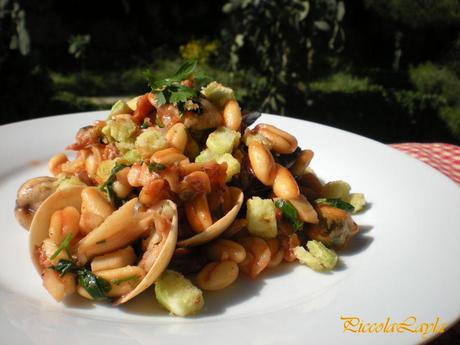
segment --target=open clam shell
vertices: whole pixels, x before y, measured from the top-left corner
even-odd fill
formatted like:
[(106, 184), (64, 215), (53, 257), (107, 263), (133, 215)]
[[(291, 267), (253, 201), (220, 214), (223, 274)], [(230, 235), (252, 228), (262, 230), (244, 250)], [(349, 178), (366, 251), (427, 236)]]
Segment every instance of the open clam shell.
[(77, 251), (77, 259), (80, 264), (85, 264), (95, 256), (104, 254), (124, 247), (133, 242), (151, 228), (154, 217), (154, 212), (142, 212), (139, 210), (140, 206), (137, 198), (133, 198), (111, 214), (97, 227), (90, 232), (79, 241)]
[(229, 187), (230, 191), (234, 205), (227, 214), (214, 223), (204, 231), (184, 240), (177, 243), (177, 246), (184, 247), (188, 247), (200, 245), (208, 242), (214, 239), (224, 232), (233, 222), (236, 218), (241, 207), (243, 203), (244, 195), (242, 191), (238, 188), (234, 187)]
[[(166, 268), (171, 260), (176, 246), (178, 233), (178, 224), (177, 209), (175, 204), (169, 200), (163, 200), (157, 204), (156, 208), (162, 208), (169, 207), (170, 215), (169, 219), (170, 223), (167, 237), (158, 244), (159, 247), (151, 252), (147, 251), (143, 254), (141, 261), (150, 261), (150, 267), (144, 278), (142, 280), (134, 289), (127, 294), (122, 296), (115, 301), (114, 305), (125, 303), (145, 290), (153, 284)], [(149, 242), (145, 245), (149, 248), (151, 248), (155, 237), (150, 235)], [(152, 253), (155, 252), (155, 258), (150, 258), (149, 256), (154, 254)], [(152, 259), (154, 259), (153, 264)]]
[(50, 220), (53, 213), (68, 206), (73, 206), (79, 211), (81, 207), (81, 192), (84, 187), (82, 186), (75, 186), (56, 191), (52, 194), (40, 205), (33, 218), (30, 229), (29, 240), (29, 249), (32, 261), (39, 274), (43, 273), (36, 253), (37, 247), (41, 246), (42, 242), (49, 237), (49, 232)]
[[(176, 246), (178, 230), (178, 220), (176, 204), (168, 200), (163, 200), (154, 206), (144, 211), (139, 211), (140, 205), (135, 197), (129, 201), (105, 219), (103, 223), (93, 230), (78, 242), (77, 257), (80, 264), (87, 264), (94, 256), (107, 253), (126, 246), (140, 237), (145, 237), (150, 230), (150, 235), (146, 241), (146, 248), (150, 249), (144, 252), (138, 265), (143, 264), (146, 274), (136, 287), (131, 291), (115, 300), (114, 305), (125, 303), (152, 285), (159, 276), (166, 268), (172, 257)], [(30, 230), (29, 245), (32, 262), (40, 275), (43, 269), (40, 265), (36, 250), (49, 236), (50, 219), (53, 213), (68, 206), (73, 206), (80, 211), (82, 202), (81, 193), (85, 187), (77, 186), (57, 191), (45, 200), (35, 214)], [(164, 225), (161, 240), (158, 240), (158, 236), (154, 236), (157, 229), (154, 225), (161, 218)]]

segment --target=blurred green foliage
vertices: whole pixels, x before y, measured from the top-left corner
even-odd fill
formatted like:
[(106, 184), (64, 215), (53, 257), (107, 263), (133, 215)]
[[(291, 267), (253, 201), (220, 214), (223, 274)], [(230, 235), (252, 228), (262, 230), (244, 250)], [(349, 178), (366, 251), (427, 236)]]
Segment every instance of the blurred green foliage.
[(457, 0), (363, 0), (366, 6), (378, 12), (382, 17), (386, 17), (396, 22), (412, 28), (417, 28), (436, 25), (448, 25), (460, 21), (460, 2)]
[[(408, 140), (460, 142), (460, 82), (460, 2), (456, 0), (356, 0), (220, 0), (213, 2), (198, 0), (185, 11), (182, 1), (150, 2), (146, 0), (114, 2), (109, 7), (86, 0), (68, 5), (50, 1), (0, 0), (0, 77), (5, 87), (0, 94), (2, 105), (2, 122), (42, 115), (107, 108), (113, 98), (133, 96), (147, 91), (144, 72), (147, 68), (160, 77), (171, 75), (183, 59), (199, 59), (201, 72), (235, 89), (243, 108), (297, 116), (354, 131), (385, 142)], [(88, 13), (88, 5), (95, 10)]]
[(7, 46), (9, 50), (15, 50), (19, 51), (21, 55), (25, 56), (29, 54), (30, 50), (30, 38), (26, 26), (26, 13), (18, 1), (2, 0), (0, 3), (0, 32), (2, 32), (2, 36), (0, 42), (0, 63), (7, 57), (8, 53)]
[(197, 60), (201, 64), (206, 64), (210, 58), (218, 53), (219, 43), (217, 40), (210, 41), (193, 39), (186, 44), (180, 46), (179, 50), (182, 58), (188, 60)]
[(90, 44), (91, 40), (91, 36), (89, 35), (72, 35), (69, 39), (69, 45), (68, 52), (77, 60), (84, 60), (86, 56), (86, 52), (89, 44)]
[(264, 76), (264, 82), (256, 81), (248, 87), (252, 90), (250, 95), (258, 101), (262, 110), (285, 113), (287, 105), (292, 104), (294, 100), (300, 96), (302, 92), (298, 87), (298, 82), (309, 83), (317, 52), (336, 49), (340, 47), (344, 32), (340, 25), (345, 13), (344, 1), (328, 0), (267, 0), (263, 1), (237, 0), (231, 0), (224, 5), (223, 11), (228, 14), (229, 24), (223, 31), (225, 46), (224, 52), (228, 52), (229, 65), (232, 71), (249, 70)]
[(382, 87), (372, 84), (368, 77), (362, 77), (354, 76), (348, 72), (338, 72), (324, 78), (311, 82), (310, 85), (311, 90), (327, 93), (333, 92), (337, 92), (352, 93), (362, 91), (369, 91), (375, 89), (382, 89)]
[(146, 88), (146, 83), (144, 75), (145, 68), (139, 67), (135, 67), (117, 71), (84, 71), (68, 73), (50, 72), (50, 76), (57, 90), (74, 93), (79, 96), (102, 96), (139, 94), (145, 92)]
[(438, 66), (430, 62), (428, 62), (409, 69), (410, 80), (421, 93), (438, 97), (440, 101), (440, 106), (438, 110), (440, 117), (446, 122), (453, 133), (460, 138), (460, 80), (456, 74), (446, 66)]

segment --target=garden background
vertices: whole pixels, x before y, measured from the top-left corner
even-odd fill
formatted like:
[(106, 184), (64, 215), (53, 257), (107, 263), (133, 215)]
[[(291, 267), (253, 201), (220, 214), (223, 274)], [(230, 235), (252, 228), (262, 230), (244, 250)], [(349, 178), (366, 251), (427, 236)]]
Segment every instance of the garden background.
[(236, 89), (243, 108), (293, 116), (342, 128), (388, 143), (407, 141), (460, 143), (460, 2), (456, 0), (360, 0), (348, 1), (326, 0), (284, 0), (178, 1), (116, 0), (110, 1), (0, 0), (0, 39), (1, 123), (72, 112), (109, 108), (114, 101), (146, 92), (145, 70), (149, 69), (159, 76), (165, 76), (172, 72), (183, 59), (198, 59), (204, 73)]

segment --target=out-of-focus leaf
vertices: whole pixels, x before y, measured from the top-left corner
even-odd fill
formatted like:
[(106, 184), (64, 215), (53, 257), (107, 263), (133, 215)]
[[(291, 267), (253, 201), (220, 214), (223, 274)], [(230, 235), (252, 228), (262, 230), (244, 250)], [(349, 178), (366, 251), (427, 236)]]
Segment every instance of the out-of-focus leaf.
[(342, 21), (345, 15), (345, 5), (343, 1), (339, 1), (337, 5), (337, 21), (340, 22)]
[(314, 26), (318, 29), (322, 31), (329, 31), (331, 29), (329, 24), (325, 21), (321, 20), (322, 21), (316, 21), (314, 22)]

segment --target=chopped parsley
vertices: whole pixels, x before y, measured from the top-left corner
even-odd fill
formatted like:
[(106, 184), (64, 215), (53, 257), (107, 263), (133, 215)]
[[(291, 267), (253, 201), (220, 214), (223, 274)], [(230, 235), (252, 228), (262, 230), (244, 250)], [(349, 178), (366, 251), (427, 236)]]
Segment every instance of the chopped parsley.
[(70, 232), (64, 239), (56, 250), (52, 255), (50, 258), (50, 260), (52, 260), (56, 258), (62, 251), (63, 250), (65, 250), (68, 256), (71, 257), (71, 256), (69, 248), (70, 243), (73, 237), (73, 236)]
[(79, 269), (78, 267), (73, 261), (64, 259), (60, 259), (56, 266), (53, 267), (53, 269), (59, 273), (61, 277), (65, 275), (66, 273), (71, 272), (69, 273), (74, 273)]
[(150, 172), (158, 172), (163, 170), (167, 167), (165, 165), (158, 163), (155, 162), (151, 162), (147, 165)]
[(112, 168), (110, 176), (107, 179), (100, 187), (100, 189), (106, 193), (109, 199), (115, 206), (119, 207), (123, 204), (123, 200), (119, 198), (113, 189), (113, 184), (116, 180), (116, 174), (123, 169), (129, 166), (124, 164), (117, 162), (113, 168)]
[(102, 278), (97, 276), (89, 270), (85, 268), (81, 269), (80, 268), (77, 272), (78, 281), (79, 285), (83, 287), (91, 296), (94, 300), (109, 299), (106, 295), (107, 292), (110, 291), (111, 287), (110, 283), (106, 280)]
[(354, 210), (354, 206), (349, 203), (337, 198), (319, 198), (321, 199), (316, 199), (316, 203), (321, 204), (326, 204), (331, 206), (337, 208), (344, 210), (348, 212), (353, 212)]
[(148, 120), (146, 118), (141, 125), (140, 127), (141, 129), (145, 129), (149, 127), (150, 125)]
[(77, 275), (78, 280), (78, 284), (84, 288), (92, 298), (96, 300), (107, 299), (106, 293), (110, 291), (111, 287), (110, 283), (106, 280), (100, 277), (98, 277), (92, 272), (86, 268), (82, 268), (76, 265), (73, 261), (62, 259), (60, 259), (57, 265), (52, 268), (59, 273), (61, 277), (67, 273), (73, 273)]
[(296, 208), (288, 201), (283, 199), (279, 199), (275, 201), (275, 206), (279, 209), (281, 210), (283, 216), (293, 224), (295, 231), (301, 230), (304, 224), (304, 222), (299, 219), (298, 214)]
[[(181, 115), (184, 110), (189, 110), (187, 103), (194, 102), (192, 103), (197, 104), (198, 96), (202, 82), (204, 81), (204, 77), (200, 77), (199, 81), (195, 87), (191, 87), (181, 84), (181, 82), (192, 76), (195, 71), (197, 64), (197, 60), (188, 60), (182, 64), (173, 76), (161, 79), (156, 79), (149, 70), (146, 74), (148, 81), (153, 93), (155, 94), (156, 103), (159, 107), (164, 104), (173, 104), (177, 106)], [(201, 108), (198, 103), (198, 107), (192, 107), (198, 110)]]

